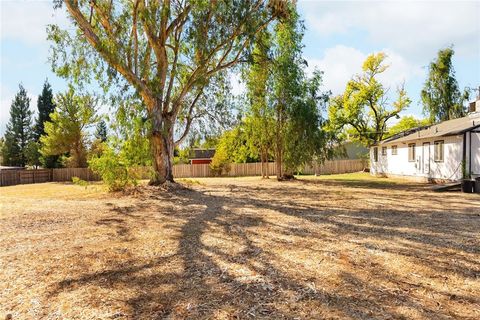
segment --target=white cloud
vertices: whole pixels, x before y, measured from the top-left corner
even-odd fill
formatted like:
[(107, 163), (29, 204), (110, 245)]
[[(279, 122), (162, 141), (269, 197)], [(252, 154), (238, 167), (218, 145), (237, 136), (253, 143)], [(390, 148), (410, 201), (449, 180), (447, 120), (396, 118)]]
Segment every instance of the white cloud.
[(58, 24), (64, 27), (68, 22), (64, 10), (54, 10), (53, 5), (51, 1), (1, 1), (0, 5), (1, 27), (0, 33), (1, 35), (1, 40), (14, 40), (23, 42), (30, 45), (34, 45), (46, 42), (46, 28), (48, 24)]
[(300, 4), (306, 16), (307, 27), (312, 31), (324, 36), (333, 36), (337, 34), (345, 34), (353, 30), (361, 30), (366, 31), (368, 39), (377, 44), (391, 48), (396, 51), (421, 61), (428, 57), (433, 57), (438, 49), (453, 44), (458, 55), (480, 55), (480, 41), (478, 37), (480, 30), (480, 1), (395, 1), (371, 2), (365, 1), (359, 2), (333, 1), (309, 2), (305, 1)]
[(347, 82), (353, 75), (361, 72), (361, 66), (367, 55), (354, 48), (341, 45), (338, 45), (334, 47), (326, 49), (322, 58), (320, 59), (308, 59), (308, 71), (312, 72), (316, 68), (324, 72), (323, 83), (323, 87), (332, 91), (333, 94), (339, 94), (344, 91)]
[[(338, 45), (334, 47), (326, 49), (322, 58), (318, 59), (308, 59), (309, 65), (308, 71), (312, 72), (315, 67), (324, 72), (324, 88), (331, 90), (334, 95), (342, 93), (345, 89), (346, 83), (356, 74), (362, 73), (362, 65), (369, 53), (365, 53), (355, 48), (349, 47), (342, 45)], [(417, 76), (423, 76), (423, 70), (419, 67), (411, 64), (398, 53), (390, 49), (381, 50), (387, 54), (386, 63), (391, 66), (378, 78), (384, 85), (393, 89), (410, 79)]]
[(242, 78), (240, 74), (240, 72), (232, 72), (230, 75), (230, 83), (232, 90), (231, 90), (233, 95), (238, 96), (246, 92), (246, 85)]

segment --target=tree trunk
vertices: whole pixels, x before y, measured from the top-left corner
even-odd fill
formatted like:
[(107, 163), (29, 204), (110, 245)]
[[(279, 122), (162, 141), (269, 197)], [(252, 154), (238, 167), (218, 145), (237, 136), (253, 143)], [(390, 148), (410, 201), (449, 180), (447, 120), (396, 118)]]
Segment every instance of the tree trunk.
[(268, 168), (268, 158), (267, 154), (269, 154), (264, 150), (266, 149), (262, 149), (261, 152), (261, 170), (262, 178), (267, 178), (269, 177)]
[(283, 133), (282, 126), (283, 128), (282, 119), (282, 115), (281, 111), (278, 106), (277, 109), (276, 140), (275, 156), (276, 172), (277, 180), (282, 180), (283, 172), (282, 172), (283, 142)]
[(154, 109), (152, 120), (152, 125), (151, 144), (153, 163), (154, 174), (149, 183), (151, 185), (161, 185), (168, 181), (174, 182), (173, 173), (173, 160), (174, 146), (173, 135), (174, 123), (170, 118), (162, 116), (160, 111), (155, 112), (155, 109), (160, 109), (160, 106)]
[(278, 146), (277, 144), (275, 161), (276, 167), (276, 172), (277, 180), (282, 180), (283, 173), (282, 170), (282, 153), (281, 146)]

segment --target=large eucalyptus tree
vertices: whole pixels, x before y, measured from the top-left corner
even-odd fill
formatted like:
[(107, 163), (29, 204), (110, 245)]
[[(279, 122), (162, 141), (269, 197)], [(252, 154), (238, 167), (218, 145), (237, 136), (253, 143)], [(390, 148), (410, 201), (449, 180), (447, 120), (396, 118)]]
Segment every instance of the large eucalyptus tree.
[[(56, 0), (56, 8), (65, 8), (74, 26), (73, 30), (63, 30), (55, 25), (49, 26), (49, 39), (53, 41), (51, 61), (53, 68), (58, 74), (80, 84), (96, 79), (105, 91), (114, 92), (117, 97), (132, 94), (139, 98), (147, 112), (151, 127), (150, 137), (155, 176), (150, 183), (159, 184), (173, 180), (172, 168), (174, 147), (186, 137), (196, 114), (196, 105), (212, 78), (220, 72), (232, 67), (244, 59), (256, 34), (266, 28), (276, 18), (283, 15), (287, 2), (280, 0), (231, 0), (217, 1), (195, 0), (115, 0)], [(181, 127), (183, 132), (175, 134), (175, 128)]]

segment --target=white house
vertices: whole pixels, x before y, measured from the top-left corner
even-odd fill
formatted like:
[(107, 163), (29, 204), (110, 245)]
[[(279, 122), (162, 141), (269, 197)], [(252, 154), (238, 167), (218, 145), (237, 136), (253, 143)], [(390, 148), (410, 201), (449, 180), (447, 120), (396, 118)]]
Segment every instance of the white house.
[(480, 176), (480, 98), (470, 104), (470, 113), (465, 117), (447, 121), (425, 127), (416, 128), (396, 135), (380, 142), (370, 148), (370, 171), (372, 175), (385, 176), (400, 176), (422, 181), (456, 181), (462, 179), (464, 175), (473, 178)]

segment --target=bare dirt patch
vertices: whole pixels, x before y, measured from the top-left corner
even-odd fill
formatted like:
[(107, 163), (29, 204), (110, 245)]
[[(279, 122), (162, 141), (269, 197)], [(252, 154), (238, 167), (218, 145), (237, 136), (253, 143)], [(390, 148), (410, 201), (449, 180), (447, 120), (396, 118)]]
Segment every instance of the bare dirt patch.
[(16, 319), (242, 319), (246, 318), (299, 319), (479, 319), (480, 313), (480, 196), (459, 193), (432, 193), (427, 186), (388, 179), (375, 179), (363, 174), (316, 177), (282, 183), (256, 178), (228, 178), (188, 180), (184, 183), (189, 189), (178, 188), (169, 194), (154, 188), (142, 188), (128, 196), (112, 195), (103, 192), (101, 186), (83, 187), (51, 183), (0, 188), (0, 319), (10, 314)]

